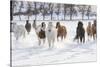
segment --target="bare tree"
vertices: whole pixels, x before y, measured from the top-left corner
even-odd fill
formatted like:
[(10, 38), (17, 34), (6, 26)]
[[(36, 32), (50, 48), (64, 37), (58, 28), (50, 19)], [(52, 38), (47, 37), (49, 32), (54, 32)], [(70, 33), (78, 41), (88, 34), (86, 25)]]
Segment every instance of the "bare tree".
[(10, 20), (13, 20), (14, 8), (17, 6), (15, 5), (19, 2), (11, 0), (10, 3)]
[(57, 4), (56, 7), (57, 10), (55, 12), (57, 16), (57, 17), (59, 21), (59, 16), (60, 12), (61, 4)]
[(87, 11), (87, 15), (89, 20), (91, 10), (91, 6), (89, 4)]
[[(23, 6), (23, 1), (20, 1), (19, 12), (20, 13)], [(19, 14), (19, 18), (21, 21), (21, 14)]]
[(72, 20), (73, 13), (75, 15), (76, 14), (76, 10), (74, 8), (75, 5), (71, 4), (69, 4), (70, 12), (70, 20)]
[(53, 10), (54, 4), (53, 3), (49, 3), (49, 9), (51, 16), (51, 21), (52, 19), (53, 14)]
[(13, 1), (10, 1), (10, 20), (13, 20), (13, 12), (14, 10)]
[(47, 11), (48, 9), (45, 7), (46, 3), (42, 3), (40, 7), (40, 12), (42, 13), (43, 19), (44, 21), (45, 19), (45, 15), (46, 17)]
[(36, 9), (37, 4), (38, 3), (34, 2), (34, 7), (35, 5), (34, 10), (35, 8), (34, 12), (35, 16), (35, 21), (37, 17), (37, 12), (36, 14), (37, 9), (37, 7)]
[(80, 6), (78, 4), (79, 12), (81, 12), (82, 16), (82, 21), (84, 18), (85, 13), (86, 11), (86, 7), (88, 6), (84, 5)]
[(31, 12), (31, 3), (30, 2), (26, 2), (28, 3), (28, 7), (27, 11), (28, 19), (29, 21), (29, 15), (30, 17), (29, 13)]
[(72, 16), (76, 14), (77, 13), (74, 7), (76, 5), (72, 4), (67, 4), (66, 6), (69, 8), (70, 20), (72, 20)]
[(26, 2), (28, 3), (28, 7), (27, 11), (28, 21), (30, 17), (32, 14), (33, 14), (31, 8), (32, 8), (31, 3), (32, 2)]
[(69, 8), (68, 4), (63, 4), (63, 8), (64, 8), (63, 12), (64, 16), (64, 21), (66, 16), (66, 15), (69, 10), (67, 9)]

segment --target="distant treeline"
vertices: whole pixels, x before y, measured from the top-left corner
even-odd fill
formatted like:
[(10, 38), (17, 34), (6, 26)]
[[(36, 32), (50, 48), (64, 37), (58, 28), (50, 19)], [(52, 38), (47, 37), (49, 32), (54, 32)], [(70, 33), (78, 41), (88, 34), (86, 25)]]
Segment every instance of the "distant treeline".
[[(87, 16), (87, 19), (90, 19), (91, 16), (95, 16), (96, 18), (96, 6), (92, 5), (82, 5), (68, 4), (54, 3), (39, 2), (25, 1), (10, 1), (10, 13), (11, 11), (10, 16), (10, 17), (12, 21), (14, 16), (18, 16), (19, 18), (19, 20), (24, 20), (22, 19), (21, 18), (22, 15), (27, 16), (27, 17), (29, 21), (30, 16), (34, 16), (35, 18), (32, 20), (37, 20), (37, 17), (40, 13), (43, 18), (44, 21), (46, 18), (46, 16), (49, 16), (51, 21), (52, 19), (53, 21), (53, 16), (54, 14), (57, 18), (57, 20), (61, 20), (59, 18), (59, 16), (62, 16), (64, 21), (65, 20), (66, 20), (67, 15), (69, 18), (69, 20), (73, 20), (73, 16), (77, 17), (77, 16), (81, 15), (81, 19), (84, 20), (84, 17)], [(95, 7), (95, 10), (92, 8)]]

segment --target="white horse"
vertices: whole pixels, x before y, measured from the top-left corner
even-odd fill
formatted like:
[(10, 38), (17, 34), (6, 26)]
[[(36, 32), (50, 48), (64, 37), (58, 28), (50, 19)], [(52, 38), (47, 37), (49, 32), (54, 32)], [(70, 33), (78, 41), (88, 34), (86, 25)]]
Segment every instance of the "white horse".
[(53, 47), (55, 41), (57, 37), (57, 31), (56, 27), (53, 26), (52, 22), (50, 22), (49, 21), (48, 26), (46, 30), (46, 35), (49, 45), (49, 47)]
[(25, 27), (22, 25), (18, 25), (15, 23), (13, 23), (12, 27), (14, 35), (17, 41), (19, 38), (20, 37), (22, 36), (25, 37)]

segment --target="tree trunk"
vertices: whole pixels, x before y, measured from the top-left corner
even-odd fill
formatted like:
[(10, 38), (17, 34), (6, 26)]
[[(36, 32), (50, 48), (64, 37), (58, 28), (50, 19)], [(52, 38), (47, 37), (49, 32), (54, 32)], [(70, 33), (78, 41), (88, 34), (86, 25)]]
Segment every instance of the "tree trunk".
[(28, 15), (28, 21), (30, 17)]
[(89, 19), (89, 13), (88, 15), (88, 21)]
[(37, 15), (35, 15), (35, 20), (37, 20)]
[(13, 10), (12, 5), (12, 1), (10, 1), (10, 21), (14, 20), (13, 19), (13, 15), (12, 14)]
[(52, 19), (52, 13), (51, 15), (51, 21)]
[(65, 19), (65, 13), (64, 15), (64, 21)]
[(72, 20), (72, 8), (70, 8), (70, 20)]
[(72, 4), (70, 7), (70, 20), (72, 20)]
[(82, 20), (84, 20), (84, 13), (82, 13)]
[(43, 21), (44, 19), (44, 14), (43, 16)]
[(59, 19), (59, 15), (57, 15), (58, 17), (58, 21)]
[(21, 15), (19, 15), (19, 20), (21, 20)]
[(70, 20), (72, 20), (72, 13), (70, 11)]
[[(35, 5), (34, 9), (37, 10), (36, 7), (37, 5), (35, 1), (34, 3), (34, 7)], [(37, 19), (37, 15), (35, 14), (35, 21)], [(36, 13), (36, 11), (34, 12)]]
[[(21, 20), (21, 15), (19, 14), (19, 20)], [(20, 13), (21, 12), (21, 8), (20, 6), (19, 13)]]

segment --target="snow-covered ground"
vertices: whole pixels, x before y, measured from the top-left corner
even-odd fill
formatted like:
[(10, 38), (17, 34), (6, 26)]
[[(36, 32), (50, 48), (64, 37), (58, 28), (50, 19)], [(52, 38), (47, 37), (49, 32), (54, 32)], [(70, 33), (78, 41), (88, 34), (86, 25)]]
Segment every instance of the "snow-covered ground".
[[(31, 30), (30, 35), (26, 34), (26, 37), (25, 38), (21, 37), (20, 38), (19, 40), (15, 40), (14, 34), (12, 33), (11, 32), (12, 38), (12, 63), (13, 67), (18, 66), (23, 66), (21, 67), (26, 66), (26, 67), (29, 66), (35, 65), (52, 64), (65, 63), (82, 62), (96, 61), (96, 40), (91, 39), (91, 40), (88, 41), (87, 38), (87, 33), (86, 36), (86, 40), (84, 44), (82, 43), (78, 43), (75, 41), (73, 41), (73, 37), (74, 38), (76, 34), (76, 30), (77, 24), (78, 21), (60, 21), (62, 25), (65, 25), (67, 29), (67, 36), (65, 40), (63, 41), (60, 40), (59, 43), (57, 40), (55, 43), (53, 48), (49, 48), (47, 41), (47, 39), (45, 43), (46, 44), (41, 44), (41, 46), (38, 45), (38, 40), (35, 32), (33, 28)], [(83, 21), (84, 25), (85, 30), (89, 21), (92, 23), (93, 23), (93, 20), (89, 20), (87, 21)], [(25, 21), (13, 21), (16, 22), (18, 24), (20, 24), (25, 25)], [(37, 24), (40, 24), (42, 21), (37, 21)], [(52, 21), (54, 25), (55, 25), (57, 21)], [(49, 21), (44, 21), (47, 25)], [(30, 21), (31, 25), (33, 22), (34, 21)]]

